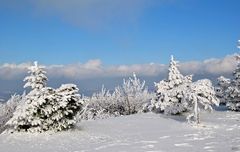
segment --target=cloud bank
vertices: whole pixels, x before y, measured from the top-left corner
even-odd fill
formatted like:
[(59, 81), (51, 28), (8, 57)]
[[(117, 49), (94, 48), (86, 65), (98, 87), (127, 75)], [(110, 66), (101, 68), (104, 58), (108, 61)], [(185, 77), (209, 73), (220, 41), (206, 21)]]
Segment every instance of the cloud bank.
[[(168, 65), (156, 63), (143, 64), (123, 65), (109, 66), (103, 65), (102, 61), (98, 59), (90, 60), (85, 63), (80, 63), (65, 65), (49, 65), (45, 67), (49, 77), (62, 78), (78, 80), (82, 79), (112, 77), (123, 77), (131, 75), (134, 72), (141, 76), (158, 76), (166, 73), (167, 71)], [(180, 69), (183, 73), (188, 74), (195, 74), (216, 75), (223, 75), (232, 73), (235, 68), (237, 64), (236, 59), (235, 61), (234, 55), (228, 55), (221, 59), (209, 59), (202, 61), (192, 61), (181, 63), (180, 61)], [(14, 64), (7, 63), (0, 65), (0, 79), (5, 80), (17, 80), (21, 77), (27, 74), (27, 67), (31, 65), (29, 61), (28, 63)]]
[[(145, 79), (147, 84), (149, 88), (153, 89), (153, 82), (159, 81), (166, 77), (167, 73), (168, 65), (156, 63), (142, 64), (124, 65), (120, 65), (108, 66), (103, 64), (101, 60), (97, 59), (87, 61), (86, 63), (78, 63), (66, 65), (45, 65), (46, 67), (47, 75), (49, 79), (49, 86), (58, 87), (62, 83), (74, 83), (78, 84), (82, 92), (89, 95), (93, 92), (99, 90), (103, 84), (110, 89), (112, 89), (116, 86), (121, 84), (123, 78), (130, 76), (134, 72), (143, 79)], [(195, 80), (204, 78), (208, 78), (216, 82), (216, 78), (222, 75), (229, 77), (237, 65), (234, 55), (228, 55), (223, 58), (219, 59), (209, 59), (202, 61), (192, 61), (180, 63), (180, 71), (184, 74), (194, 74), (194, 78)], [(27, 62), (29, 63), (13, 64), (7, 63), (0, 65), (0, 97), (14, 92), (20, 92), (24, 89), (22, 87), (24, 82), (22, 80), (27, 74), (27, 68), (33, 63)]]

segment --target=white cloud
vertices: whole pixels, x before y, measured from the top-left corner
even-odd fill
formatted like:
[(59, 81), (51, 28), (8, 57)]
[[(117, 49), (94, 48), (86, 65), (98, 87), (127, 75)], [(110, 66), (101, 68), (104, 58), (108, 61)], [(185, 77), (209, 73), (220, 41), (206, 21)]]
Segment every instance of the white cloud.
[(27, 70), (27, 66), (28, 68), (31, 64), (30, 63), (14, 64), (4, 63), (6, 64), (0, 65), (0, 79), (10, 80), (13, 79), (17, 79), (22, 76), (26, 74)]
[[(46, 66), (47, 75), (52, 78), (62, 78), (78, 80), (86, 79), (91, 78), (95, 78), (97, 79), (107, 77), (122, 77), (130, 75), (134, 72), (141, 76), (146, 76), (153, 77), (161, 75), (166, 74), (168, 65), (158, 64), (154, 63), (144, 64), (124, 65), (108, 66), (103, 65), (99, 59), (94, 60), (90, 60), (85, 63), (80, 63), (65, 65), (54, 65)], [(234, 55), (228, 55), (221, 59), (210, 59), (202, 61), (203, 62), (197, 61), (193, 61), (182, 63), (180, 61), (180, 69), (183, 73), (190, 74), (195, 74), (208, 75), (214, 75), (229, 74), (233, 71), (237, 64), (234, 58)], [(24, 75), (26, 75), (27, 70), (26, 70), (30, 63), (15, 64), (11, 64), (5, 63), (7, 64), (0, 65), (0, 79), (4, 79), (9, 80), (13, 79), (18, 79)]]
[(232, 55), (228, 55), (221, 59), (215, 59), (217, 58), (209, 59), (205, 60), (201, 62), (199, 61), (194, 61), (183, 63), (182, 63), (180, 68), (183, 72), (187, 73), (200, 74), (209, 74), (214, 75), (229, 74), (233, 72), (237, 65), (237, 63), (234, 56), (236, 55), (234, 54)]
[[(80, 63), (65, 65), (50, 65), (46, 66), (47, 74), (49, 80), (48, 85), (55, 88), (64, 83), (74, 83), (79, 85), (80, 91), (86, 95), (90, 95), (100, 89), (103, 84), (108, 88), (112, 89), (116, 86), (122, 84), (122, 78), (126, 78), (134, 72), (143, 79), (145, 79), (147, 84), (150, 89), (154, 89), (153, 83), (162, 79), (166, 77), (168, 65), (159, 64), (153, 63), (145, 64), (123, 65), (108, 66), (104, 65), (101, 61), (97, 59), (98, 60), (90, 60), (85, 63)], [(194, 74), (194, 79), (210, 78), (211, 80), (216, 81), (216, 78), (221, 75), (230, 76), (232, 72), (235, 68), (237, 64), (232, 54), (220, 59), (211, 59), (200, 62), (201, 61), (194, 61), (182, 63), (180, 61), (180, 71), (186, 74)], [(24, 84), (23, 79), (27, 74), (27, 68), (31, 63), (13, 64), (8, 63), (0, 65), (0, 95), (5, 99), (9, 98), (9, 95), (15, 93), (15, 92), (22, 93)]]

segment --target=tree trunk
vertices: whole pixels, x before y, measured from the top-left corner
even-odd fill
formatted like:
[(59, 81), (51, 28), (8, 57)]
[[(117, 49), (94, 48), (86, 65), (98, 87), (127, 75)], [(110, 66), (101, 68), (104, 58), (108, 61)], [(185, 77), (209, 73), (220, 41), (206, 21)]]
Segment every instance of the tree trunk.
[(200, 110), (198, 106), (198, 102), (196, 99), (194, 102), (194, 119), (197, 124), (201, 123), (200, 122), (200, 112), (199, 114)]

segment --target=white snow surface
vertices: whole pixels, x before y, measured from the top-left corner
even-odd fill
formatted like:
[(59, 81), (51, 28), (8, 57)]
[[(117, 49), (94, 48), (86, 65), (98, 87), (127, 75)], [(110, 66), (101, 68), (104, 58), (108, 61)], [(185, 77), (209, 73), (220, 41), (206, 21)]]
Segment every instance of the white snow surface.
[(240, 152), (240, 113), (227, 111), (213, 111), (213, 113), (202, 112), (202, 124), (199, 126), (193, 126), (185, 122), (185, 117), (181, 116), (167, 116), (160, 114), (149, 113), (118, 117), (101, 120), (84, 121), (79, 123), (75, 129), (70, 131), (48, 134), (50, 133), (36, 134), (29, 133), (1, 134), (0, 137), (0, 151), (3, 152), (90, 152), (94, 151), (101, 152), (177, 152), (188, 152), (192, 151), (197, 152)]

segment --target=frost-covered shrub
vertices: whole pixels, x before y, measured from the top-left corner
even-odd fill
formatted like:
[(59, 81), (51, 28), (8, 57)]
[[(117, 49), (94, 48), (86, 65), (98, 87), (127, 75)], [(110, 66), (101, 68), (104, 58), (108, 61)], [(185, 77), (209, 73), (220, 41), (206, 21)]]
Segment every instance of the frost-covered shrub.
[(188, 122), (194, 122), (198, 124), (200, 123), (200, 109), (212, 111), (212, 105), (219, 105), (219, 100), (216, 96), (214, 88), (212, 85), (211, 81), (207, 79), (202, 79), (204, 80), (200, 80), (191, 84), (187, 91), (184, 95), (184, 99), (188, 106), (190, 113), (187, 118)]
[(117, 87), (115, 90), (115, 96), (118, 96), (119, 104), (120, 102), (124, 110), (123, 114), (126, 115), (128, 115), (136, 113), (142, 111), (142, 106), (148, 102), (150, 101), (153, 96), (148, 92), (148, 88), (145, 85), (145, 81), (141, 82), (140, 79), (137, 78), (136, 74), (133, 74), (133, 77), (129, 77), (129, 79), (123, 81), (123, 85), (121, 87)]
[(219, 85), (217, 89), (219, 90), (218, 93), (219, 98), (220, 96), (221, 101), (225, 101), (227, 108), (234, 111), (240, 111), (240, 64), (239, 59), (240, 61), (240, 55), (236, 55), (236, 60), (239, 62), (236, 68), (233, 73), (233, 79), (229, 79), (222, 77), (218, 78), (219, 83), (218, 83)]
[(116, 87), (113, 93), (109, 93), (111, 92), (103, 87), (101, 91), (101, 92), (93, 94), (93, 95), (89, 100), (85, 101), (84, 107), (79, 117), (81, 119), (96, 119), (100, 118), (100, 119), (114, 116), (127, 115), (133, 114), (142, 111), (142, 105), (149, 102), (153, 95), (148, 92), (147, 87), (145, 87), (145, 82), (141, 82), (137, 77), (134, 73), (132, 78), (131, 76), (128, 80), (123, 80), (123, 85), (121, 86)]
[(77, 86), (73, 84), (66, 84), (55, 90), (54, 88), (46, 87), (46, 83), (47, 77), (43, 74), (45, 74), (44, 68), (42, 66), (38, 66), (36, 61), (33, 66), (29, 68), (30, 75), (23, 80), (27, 81), (25, 87), (30, 87), (33, 89), (24, 97), (24, 103), (18, 107), (12, 119), (8, 121), (7, 125), (10, 126), (10, 131), (21, 131), (34, 132), (55, 131), (59, 131), (71, 128), (76, 121), (75, 117), (77, 112), (81, 110), (82, 104), (78, 90)]
[(94, 93), (92, 97), (84, 100), (84, 104), (83, 109), (80, 114), (78, 119), (90, 120), (93, 119), (103, 119), (105, 118), (118, 116), (122, 115), (123, 107), (121, 107), (121, 106), (116, 95), (116, 92), (112, 93), (108, 90), (103, 86), (101, 91), (97, 93)]
[(17, 95), (15, 94), (13, 95), (12, 95), (10, 99), (7, 102), (0, 105), (0, 130), (2, 130), (6, 122), (12, 118), (13, 117), (13, 113), (14, 113), (18, 105), (20, 105), (23, 101), (25, 97), (25, 94), (21, 95)]

